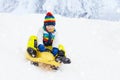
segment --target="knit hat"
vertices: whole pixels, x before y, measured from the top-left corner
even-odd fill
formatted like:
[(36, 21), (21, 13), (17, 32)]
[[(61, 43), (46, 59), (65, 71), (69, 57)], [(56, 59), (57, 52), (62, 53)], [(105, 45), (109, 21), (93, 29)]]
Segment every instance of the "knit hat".
[(45, 17), (44, 24), (44, 26), (50, 25), (54, 25), (54, 27), (56, 23), (55, 22), (55, 18), (51, 12), (48, 12)]

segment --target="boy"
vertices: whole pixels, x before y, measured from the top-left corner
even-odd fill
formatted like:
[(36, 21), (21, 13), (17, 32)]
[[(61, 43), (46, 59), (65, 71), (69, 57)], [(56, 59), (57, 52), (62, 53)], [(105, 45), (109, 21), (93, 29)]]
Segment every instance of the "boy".
[[(38, 49), (40, 52), (49, 51), (47, 50), (51, 51), (51, 53), (55, 56), (55, 60), (58, 62), (64, 62), (62, 63), (67, 64), (71, 63), (70, 59), (68, 58), (66, 58), (65, 53), (65, 51), (64, 50), (60, 50), (57, 48), (58, 44), (56, 43), (59, 42), (55, 40), (57, 40), (56, 30), (55, 29), (56, 21), (55, 23), (55, 18), (51, 12), (48, 12), (45, 17), (43, 29), (40, 31), (39, 30), (38, 37), (39, 42), (38, 40), (38, 42), (39, 46), (38, 44)], [(35, 56), (36, 52), (34, 51), (30, 52), (33, 54), (31, 55), (35, 57), (36, 55)], [(35, 53), (32, 53), (33, 52)]]

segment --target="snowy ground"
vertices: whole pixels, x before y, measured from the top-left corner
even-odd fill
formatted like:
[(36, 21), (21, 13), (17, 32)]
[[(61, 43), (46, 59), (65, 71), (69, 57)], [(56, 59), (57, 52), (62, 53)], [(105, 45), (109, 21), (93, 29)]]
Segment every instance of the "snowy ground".
[(78, 19), (74, 19), (66, 18), (59, 16), (56, 15), (57, 23), (56, 28), (59, 34), (59, 37), (62, 43), (65, 47), (67, 52), (68, 57), (70, 57), (72, 61), (73, 62), (69, 65), (62, 65), (60, 70), (59, 70), (55, 72), (44, 71), (34, 66), (29, 64), (29, 63), (25, 58), (24, 54), (25, 54), (26, 45), (28, 40), (28, 37), (33, 34), (37, 34), (38, 30), (43, 24), (44, 15), (32, 14), (34, 15), (25, 15), (19, 16), (21, 15), (4, 14), (0, 14), (0, 52), (1, 50), (0, 59), (0, 80), (74, 80), (120, 80), (120, 28), (120, 22), (116, 22), (100, 21), (96, 20)]

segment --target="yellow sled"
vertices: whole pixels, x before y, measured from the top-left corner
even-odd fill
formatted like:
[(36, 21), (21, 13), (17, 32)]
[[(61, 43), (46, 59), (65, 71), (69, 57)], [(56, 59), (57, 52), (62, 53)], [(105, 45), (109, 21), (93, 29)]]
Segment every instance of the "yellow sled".
[[(56, 63), (55, 58), (51, 52), (42, 52), (38, 51), (36, 45), (37, 47), (37, 37), (35, 36), (30, 36), (30, 38), (28, 42), (27, 48), (31, 48), (35, 50), (37, 54), (37, 56), (35, 57), (33, 57), (27, 52), (25, 56), (27, 57), (25, 58), (31, 61), (31, 62), (42, 63), (47, 64), (53, 66), (58, 67), (62, 64), (59, 62), (57, 62)], [(60, 51), (61, 49), (65, 51), (63, 46), (61, 45), (60, 44), (58, 48), (59, 48)]]
[(60, 63), (55, 61), (55, 59), (53, 55), (49, 52), (37, 52), (37, 57), (33, 58), (32, 56), (27, 53), (26, 54), (26, 58), (31, 61), (33, 62), (42, 63), (53, 65), (53, 66), (58, 67), (60, 66)]

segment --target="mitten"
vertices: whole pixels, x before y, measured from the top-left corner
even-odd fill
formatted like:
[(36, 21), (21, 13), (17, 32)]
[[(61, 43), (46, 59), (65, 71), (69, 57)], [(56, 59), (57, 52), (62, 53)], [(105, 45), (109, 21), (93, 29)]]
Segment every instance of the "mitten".
[(43, 44), (39, 44), (41, 45), (38, 45), (38, 50), (41, 52), (45, 51), (45, 46)]
[(54, 56), (58, 54), (59, 51), (58, 48), (54, 47), (53, 46), (52, 53)]

